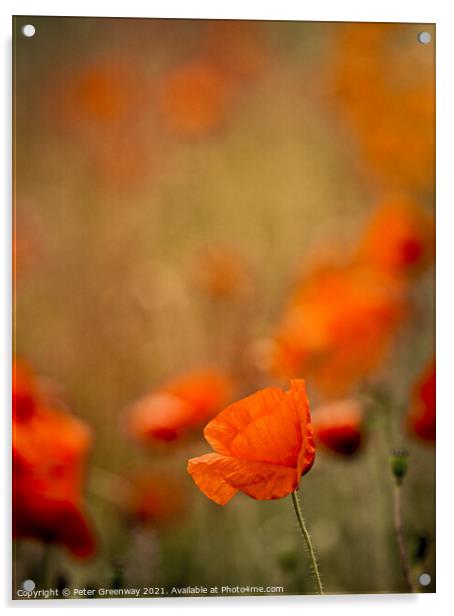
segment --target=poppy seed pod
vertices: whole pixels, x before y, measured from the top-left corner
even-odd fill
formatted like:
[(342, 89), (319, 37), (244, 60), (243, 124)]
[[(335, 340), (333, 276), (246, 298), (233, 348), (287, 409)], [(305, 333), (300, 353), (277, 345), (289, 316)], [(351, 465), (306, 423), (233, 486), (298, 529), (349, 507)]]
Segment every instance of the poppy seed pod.
[(389, 459), (390, 461), (391, 470), (398, 484), (401, 484), (403, 479), (407, 472), (408, 468), (408, 452), (404, 450), (396, 450), (392, 452)]

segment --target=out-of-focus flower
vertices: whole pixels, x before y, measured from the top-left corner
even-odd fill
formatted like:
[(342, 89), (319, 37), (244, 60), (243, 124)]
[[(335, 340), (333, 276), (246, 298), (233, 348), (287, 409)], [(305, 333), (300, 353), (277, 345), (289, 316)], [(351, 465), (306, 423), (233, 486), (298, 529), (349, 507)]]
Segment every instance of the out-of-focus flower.
[(389, 349), (397, 326), (405, 315), (405, 301), (401, 283), (385, 272), (358, 264), (340, 267), (332, 266), (320, 267), (306, 277), (297, 289), (290, 301), (275, 338), (273, 369), (279, 376), (296, 377), (303, 373), (309, 376), (325, 394), (338, 395), (347, 393), (350, 388), (377, 368)]
[(37, 408), (42, 407), (57, 409), (66, 408), (63, 393), (59, 384), (48, 378), (38, 377), (26, 361), (18, 358), (13, 358), (13, 376), (12, 399), (13, 418), (18, 421), (27, 419), (34, 413)]
[(28, 419), (34, 413), (38, 399), (38, 390), (35, 376), (29, 365), (24, 360), (13, 359), (13, 376), (12, 401), (13, 419), (19, 421)]
[(225, 505), (239, 490), (258, 500), (269, 500), (283, 497), (296, 490), (301, 476), (311, 469), (315, 456), (314, 439), (304, 381), (293, 380), (289, 391), (285, 392), (276, 387), (263, 389), (227, 407), (205, 426), (204, 436), (215, 452), (188, 460), (188, 472), (203, 493), (218, 504)]
[(407, 24), (350, 24), (340, 27), (333, 74), (336, 94), (351, 128), (358, 138), (362, 156), (378, 179), (388, 188), (398, 188), (416, 192), (425, 192), (433, 190), (434, 174), (434, 71), (433, 56), (425, 45), (416, 45), (417, 29), (412, 34)]
[(169, 130), (180, 137), (192, 137), (202, 135), (221, 125), (226, 119), (242, 87), (259, 74), (265, 62), (266, 52), (262, 30), (259, 25), (250, 22), (217, 20), (205, 23), (205, 33), (197, 53), (190, 61), (173, 69), (163, 79), (158, 97), (163, 120)]
[(422, 439), (431, 442), (435, 442), (436, 438), (436, 376), (435, 359), (432, 359), (427, 366), (416, 382), (412, 394), (412, 404), (407, 416), (407, 424), (410, 431)]
[(165, 125), (173, 132), (179, 135), (188, 137), (203, 134), (219, 124), (223, 120), (231, 102), (232, 86), (228, 75), (214, 63), (203, 60), (196, 60), (175, 69), (163, 81), (159, 98), (159, 103)]
[(133, 519), (142, 524), (149, 524), (156, 527), (163, 527), (176, 523), (184, 514), (187, 509), (187, 496), (184, 484), (177, 477), (166, 472), (160, 472), (143, 470), (128, 477), (128, 493), (123, 495), (123, 505), (126, 511)]
[(158, 440), (167, 441), (174, 441), (190, 430), (195, 428), (218, 412), (228, 401), (231, 395), (232, 385), (230, 378), (222, 372), (209, 368), (189, 373), (167, 382), (158, 390), (140, 399), (131, 405), (127, 413), (127, 420), (129, 432), (141, 441), (148, 443)]
[(230, 378), (223, 372), (210, 368), (197, 370), (168, 381), (163, 385), (162, 390), (179, 397), (183, 399), (195, 408), (202, 418), (206, 419), (207, 416), (215, 413), (226, 404), (232, 392), (232, 383)]
[[(144, 131), (144, 123), (143, 119), (146, 101), (150, 98), (150, 90), (147, 80), (140, 76), (125, 58), (120, 57), (117, 62), (100, 60), (72, 72), (69, 78), (60, 78), (58, 89), (54, 94), (50, 109), (52, 117), (61, 128), (84, 144), (84, 153), (88, 158), (90, 165), (107, 188), (131, 190), (139, 181), (150, 177), (150, 173), (154, 173), (156, 159), (153, 146)], [(146, 125), (151, 125), (148, 118)]]
[(19, 538), (35, 538), (45, 542), (60, 543), (76, 556), (87, 557), (93, 553), (95, 545), (93, 534), (84, 509), (82, 493), (86, 457), (91, 443), (90, 431), (82, 422), (67, 413), (49, 408), (40, 403), (36, 382), (31, 370), (22, 363), (16, 362), (14, 369), (13, 398), (13, 536)]
[(157, 392), (143, 397), (134, 403), (129, 409), (127, 418), (129, 431), (135, 438), (146, 443), (156, 440), (167, 441), (172, 441), (177, 439), (183, 431), (197, 423), (198, 419), (194, 419), (194, 408), (184, 400), (174, 395), (164, 392)]
[(134, 72), (121, 61), (117, 63), (98, 63), (81, 68), (78, 72), (72, 72), (69, 78), (61, 83), (60, 97), (58, 101), (59, 118), (69, 128), (79, 131), (93, 130), (100, 131), (121, 125), (129, 119), (141, 104), (141, 82)]
[(257, 22), (229, 20), (216, 20), (207, 24), (207, 37), (204, 43), (206, 53), (216, 64), (239, 79), (250, 79), (255, 77), (263, 68), (266, 58), (266, 48), (262, 29)]
[(250, 288), (250, 280), (247, 272), (247, 268), (243, 258), (234, 250), (226, 246), (216, 245), (211, 245), (201, 251), (195, 264), (194, 271), (194, 277), (196, 285), (205, 293), (213, 298), (226, 299), (230, 299), (243, 294)]
[(404, 199), (394, 199), (382, 203), (375, 211), (366, 229), (359, 246), (358, 259), (375, 266), (396, 274), (406, 274), (418, 271), (433, 261), (435, 249), (435, 232), (433, 216), (418, 204)]
[(90, 433), (81, 422), (67, 414), (39, 406), (28, 420), (15, 422), (13, 434), (13, 528), (14, 536), (36, 538), (46, 542), (60, 543), (66, 547), (76, 556), (87, 557), (94, 552), (94, 538), (83, 505), (81, 494), (86, 456), (90, 442)]
[(346, 399), (327, 403), (315, 409), (312, 415), (312, 422), (314, 430), (316, 442), (320, 443), (334, 452), (345, 456), (349, 456), (357, 452), (361, 445), (363, 438), (363, 412), (360, 403), (354, 399)]

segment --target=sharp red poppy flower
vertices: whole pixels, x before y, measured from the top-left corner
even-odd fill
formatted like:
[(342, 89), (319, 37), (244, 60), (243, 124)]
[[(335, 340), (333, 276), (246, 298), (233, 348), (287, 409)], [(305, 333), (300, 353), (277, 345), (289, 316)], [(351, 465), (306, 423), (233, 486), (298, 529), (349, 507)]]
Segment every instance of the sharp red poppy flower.
[(436, 438), (436, 374), (435, 359), (432, 359), (416, 382), (413, 389), (412, 396), (412, 404), (407, 416), (407, 423), (410, 431), (422, 439), (431, 442), (435, 442)]
[(312, 416), (312, 420), (316, 442), (318, 442), (334, 452), (345, 456), (349, 456), (357, 452), (361, 445), (363, 438), (362, 423), (363, 425), (363, 414), (361, 405), (356, 399), (347, 399), (345, 400), (335, 401), (322, 405), (315, 410)]
[(39, 393), (33, 373), (25, 364), (16, 361), (14, 371), (13, 395), (13, 535), (17, 538), (33, 538), (66, 546), (75, 556), (86, 557), (94, 552), (94, 539), (83, 504), (82, 491), (86, 458), (91, 440), (90, 432), (84, 424), (68, 413), (46, 407), (39, 400)]
[(203, 493), (218, 504), (224, 505), (239, 491), (259, 500), (265, 500), (281, 498), (295, 491), (302, 475), (309, 471), (314, 461), (315, 449), (309, 409), (304, 380), (293, 380), (289, 391), (285, 392), (277, 387), (266, 388), (230, 405), (205, 426), (204, 436), (215, 452), (188, 460), (188, 472)]
[(433, 215), (418, 204), (404, 199), (397, 198), (382, 203), (375, 211), (360, 243), (358, 254), (359, 259), (372, 265), (396, 274), (408, 274), (422, 269), (433, 261), (435, 254), (435, 231)]
[(306, 277), (298, 287), (287, 308), (275, 338), (276, 343), (272, 369), (281, 376), (295, 377), (302, 373), (309, 374), (317, 386), (326, 393), (332, 395), (346, 394), (351, 387), (378, 367), (389, 348), (396, 330), (406, 311), (404, 288), (398, 279), (376, 268), (356, 264), (338, 267), (333, 265), (318, 268)]
[(158, 440), (167, 441), (174, 441), (191, 429), (195, 428), (212, 416), (227, 403), (231, 393), (232, 386), (230, 378), (222, 372), (212, 369), (203, 369), (186, 374), (167, 382), (157, 391), (140, 399), (131, 406), (127, 414), (127, 419), (129, 430), (136, 438), (147, 443)]

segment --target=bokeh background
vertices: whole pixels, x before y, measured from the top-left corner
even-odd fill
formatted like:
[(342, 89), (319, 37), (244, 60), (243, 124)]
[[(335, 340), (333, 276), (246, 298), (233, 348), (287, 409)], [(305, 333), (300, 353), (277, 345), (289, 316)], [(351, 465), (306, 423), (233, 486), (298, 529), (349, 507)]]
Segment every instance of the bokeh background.
[[(290, 498), (260, 503), (240, 494), (223, 508), (205, 498), (186, 473), (187, 458), (207, 452), (202, 426), (229, 402), (269, 385), (288, 387), (289, 377), (305, 378), (320, 442), (314, 467), (302, 480), (300, 494), (317, 551), (325, 587), (328, 593), (405, 592), (393, 522), (393, 478), (388, 457), (395, 449), (408, 451), (408, 471), (402, 486), (404, 534), (418, 591), (435, 590), (434, 461), (434, 391), (429, 371), (434, 354), (434, 29), (431, 25), (22, 17), (14, 19), (14, 278), (14, 353), (19, 363), (15, 375), (15, 499), (14, 590), (30, 577), (41, 587), (283, 586), (288, 594), (314, 592)], [(25, 39), (19, 30), (26, 22), (35, 24), (36, 36)], [(431, 574), (432, 583), (423, 589), (416, 582), (422, 571)], [(417, 41), (421, 30), (433, 35), (429, 45)], [(30, 420), (29, 407), (41, 409)]]

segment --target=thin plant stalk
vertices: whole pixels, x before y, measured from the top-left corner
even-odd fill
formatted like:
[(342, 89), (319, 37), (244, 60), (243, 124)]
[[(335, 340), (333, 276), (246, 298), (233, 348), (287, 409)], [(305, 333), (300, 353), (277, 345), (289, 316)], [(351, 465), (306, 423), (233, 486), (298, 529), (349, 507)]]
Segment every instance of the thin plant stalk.
[(402, 517), (402, 485), (400, 481), (396, 481), (393, 492), (394, 498), (394, 527), (399, 550), (400, 560), (402, 572), (409, 592), (416, 592), (411, 573), (407, 549), (404, 536)]
[(292, 498), (297, 518), (307, 549), (311, 562), (311, 572), (313, 580), (317, 590), (317, 594), (323, 595), (324, 593), (316, 556), (310, 535), (307, 529), (304, 518), (300, 502), (298, 498), (297, 491), (292, 493)]
[(40, 574), (41, 584), (42, 588), (46, 589), (52, 587), (52, 558), (54, 553), (53, 546), (45, 542), (42, 547), (42, 552), (40, 570)]

